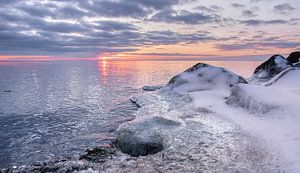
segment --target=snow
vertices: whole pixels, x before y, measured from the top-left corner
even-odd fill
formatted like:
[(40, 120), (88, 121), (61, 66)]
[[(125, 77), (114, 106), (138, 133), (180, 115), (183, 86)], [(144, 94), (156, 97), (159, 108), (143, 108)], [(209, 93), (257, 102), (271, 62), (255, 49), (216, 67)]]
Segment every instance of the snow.
[(227, 93), (203, 92), (195, 92), (190, 94), (194, 100), (195, 106), (198, 107), (209, 106), (211, 110), (215, 112), (220, 116), (224, 117), (237, 124), (243, 129), (265, 141), (272, 151), (273, 153), (277, 153), (278, 159), (282, 162), (281, 164), (287, 172), (299, 172), (300, 170), (300, 118), (299, 114), (300, 90), (300, 82), (299, 78), (300, 74), (300, 70), (294, 69), (292, 70), (288, 70), (284, 75), (280, 74), (274, 77), (273, 82), (267, 86), (254, 84), (239, 84), (234, 87), (231, 94), (225, 103), (224, 97), (226, 97)]
[(275, 59), (275, 63), (278, 65), (276, 66), (282, 69), (285, 69), (290, 67), (290, 65), (288, 65), (288, 61), (284, 58), (281, 56), (276, 56)]
[[(158, 136), (162, 140), (164, 150), (154, 154), (136, 158), (130, 164), (125, 160), (130, 160), (128, 155), (113, 160), (109, 160), (104, 164), (120, 167), (129, 172), (135, 170), (153, 172), (160, 170), (167, 172), (196, 172), (200, 170), (207, 172), (286, 172), (293, 173), (300, 172), (300, 116), (299, 112), (300, 90), (300, 68), (290, 68), (278, 74), (266, 83), (258, 82), (246, 84), (241, 80), (239, 76), (223, 68), (198, 64), (173, 78), (167, 86), (157, 91), (144, 93), (131, 99), (136, 104), (140, 107), (136, 114), (136, 119), (119, 127), (118, 132), (131, 132), (125, 134), (134, 135), (132, 139), (146, 141), (157, 140), (152, 136)], [(281, 64), (280, 60), (275, 62)]]
[[(157, 172), (157, 170), (163, 170), (163, 172), (197, 172), (201, 170), (205, 172), (271, 172), (276, 165), (266, 152), (266, 148), (255, 138), (250, 138), (240, 131), (236, 125), (228, 121), (224, 121), (224, 118), (216, 116), (213, 107), (217, 103), (214, 101), (224, 102), (225, 93), (229, 94), (230, 90), (226, 88), (222, 89), (192, 92), (185, 94), (184, 94), (165, 89), (152, 93), (146, 93), (138, 96), (132, 99), (141, 107), (137, 112), (136, 119), (123, 125), (118, 129), (118, 133), (127, 132), (131, 132), (125, 134), (129, 139), (133, 139), (137, 142), (143, 141), (156, 142), (156, 137), (163, 141), (164, 150), (155, 154), (136, 158), (137, 162), (140, 163), (136, 169), (140, 172)], [(201, 107), (195, 107), (194, 103), (189, 95), (193, 93), (200, 94), (201, 98), (197, 100)], [(132, 169), (122, 165), (128, 164), (120, 159), (114, 162), (108, 161), (107, 164), (114, 165), (121, 165), (126, 170), (130, 171)], [(123, 138), (117, 140), (125, 140)], [(274, 166), (270, 168), (270, 164)]]
[(223, 68), (209, 65), (200, 63), (201, 64), (197, 64), (191, 68), (173, 78), (168, 85), (173, 91), (180, 93), (185, 93), (197, 91), (230, 89), (233, 85), (242, 82), (246, 82), (244, 79), (237, 75)]

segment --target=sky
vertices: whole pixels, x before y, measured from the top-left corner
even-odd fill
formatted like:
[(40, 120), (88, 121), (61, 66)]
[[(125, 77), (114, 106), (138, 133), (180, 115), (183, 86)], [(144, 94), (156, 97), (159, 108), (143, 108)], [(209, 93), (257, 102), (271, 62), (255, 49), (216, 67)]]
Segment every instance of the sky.
[(93, 58), (98, 57), (122, 59), (179, 59), (208, 58), (246, 57), (254, 58), (278, 53), (286, 56), (289, 52), (300, 50), (300, 0), (189, 0), (65, 0), (0, 0), (0, 58), (35, 57)]

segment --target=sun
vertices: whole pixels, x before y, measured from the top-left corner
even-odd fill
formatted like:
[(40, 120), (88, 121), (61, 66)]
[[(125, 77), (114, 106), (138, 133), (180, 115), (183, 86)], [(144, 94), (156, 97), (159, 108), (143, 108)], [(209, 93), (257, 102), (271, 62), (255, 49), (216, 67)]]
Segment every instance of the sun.
[(98, 61), (99, 60), (105, 61), (109, 59), (109, 57), (101, 56), (97, 57)]

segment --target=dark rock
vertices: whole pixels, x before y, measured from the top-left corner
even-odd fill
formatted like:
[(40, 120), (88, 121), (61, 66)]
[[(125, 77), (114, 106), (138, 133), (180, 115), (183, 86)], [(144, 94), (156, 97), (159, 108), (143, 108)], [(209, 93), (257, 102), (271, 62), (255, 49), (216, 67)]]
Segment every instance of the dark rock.
[(143, 89), (141, 90), (146, 91), (155, 91), (162, 88), (162, 86), (145, 86), (141, 88)]
[(7, 93), (11, 92), (11, 90), (4, 90), (4, 92), (8, 92)]
[(226, 69), (221, 67), (212, 66), (204, 63), (199, 63), (189, 68), (183, 72), (175, 76), (171, 79), (167, 85), (167, 87), (169, 87), (173, 90), (179, 90), (179, 92), (189, 92), (196, 91), (211, 90), (215, 88), (221, 88), (228, 87), (226, 88), (232, 87), (236, 84), (241, 83), (247, 83), (247, 81), (242, 77), (233, 73)]
[(133, 103), (137, 108), (141, 108), (142, 107), (139, 103), (138, 105), (137, 101), (133, 98), (128, 99), (132, 102), (130, 103)]
[(292, 52), (288, 57), (287, 59), (290, 64), (295, 64), (300, 62), (300, 52)]
[(112, 158), (112, 156), (116, 154), (116, 149), (112, 147), (98, 147), (91, 149), (87, 149), (85, 154), (80, 157), (80, 160), (85, 160), (99, 163), (100, 162), (104, 162), (108, 159)]
[(282, 56), (278, 54), (276, 55), (274, 55), (271, 57), (266, 61), (257, 67), (254, 72), (254, 76), (253, 77), (261, 79), (271, 78), (278, 74), (284, 70), (291, 67), (291, 64)]
[(0, 173), (12, 173), (14, 172), (10, 169), (7, 168), (5, 169), (0, 170)]
[(118, 130), (117, 139), (115, 143), (116, 147), (120, 149), (124, 153), (128, 154), (135, 157), (149, 155), (157, 153), (164, 149), (164, 142), (163, 138), (160, 134), (156, 132), (156, 129), (169, 129), (174, 128), (180, 125), (180, 123), (172, 120), (166, 119), (162, 117), (154, 117), (143, 120), (129, 123), (122, 127)]
[(135, 157), (149, 155), (157, 153), (163, 150), (164, 149), (163, 142), (162, 138), (158, 135), (154, 135), (148, 136), (141, 138), (135, 135), (133, 131), (123, 131), (119, 133), (118, 138), (116, 142), (116, 146), (124, 153), (128, 154)]

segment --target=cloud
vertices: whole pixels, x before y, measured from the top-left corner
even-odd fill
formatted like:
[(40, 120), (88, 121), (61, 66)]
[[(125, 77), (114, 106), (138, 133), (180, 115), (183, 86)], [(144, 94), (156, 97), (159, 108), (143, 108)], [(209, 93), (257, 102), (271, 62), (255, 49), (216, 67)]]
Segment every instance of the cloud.
[(116, 1), (105, 0), (101, 1), (85, 1), (81, 2), (81, 6), (85, 9), (90, 10), (97, 14), (101, 16), (110, 17), (131, 17), (138, 18), (145, 17), (148, 13), (148, 9), (143, 8), (136, 3), (132, 1), (127, 2), (123, 1)]
[(243, 16), (246, 17), (254, 17), (258, 15), (253, 11), (249, 10), (248, 10), (243, 10), (242, 13)]
[(273, 11), (278, 14), (288, 15), (286, 14), (288, 14), (294, 10), (296, 9), (289, 4), (285, 3), (284, 4), (280, 4), (273, 7)]
[(150, 18), (150, 21), (161, 22), (172, 23), (191, 24), (204, 24), (211, 23), (220, 22), (223, 20), (222, 19), (219, 15), (213, 14), (208, 14), (197, 12), (192, 12), (184, 10), (176, 11), (172, 9), (166, 9), (168, 10), (164, 10), (157, 13)]
[(216, 13), (220, 12), (224, 10), (225, 9), (221, 7), (216, 5), (209, 6), (205, 6), (201, 5), (200, 6), (196, 6), (195, 9), (205, 13)]
[(97, 29), (105, 31), (109, 31), (124, 30), (137, 30), (137, 27), (133, 25), (128, 23), (124, 23), (116, 21), (111, 21), (107, 20), (105, 21), (101, 21), (95, 22), (96, 24), (95, 26), (91, 26), (95, 29)]
[(238, 3), (233, 3), (230, 5), (234, 8), (241, 9), (245, 8), (245, 5)]
[[(71, 0), (10, 0), (8, 1), (0, 0), (0, 52), (3, 54), (32, 54), (47, 55), (56, 54), (76, 54), (85, 55), (106, 51), (113, 51), (117, 52), (130, 51), (135, 51), (141, 47), (148, 46), (186, 44), (196, 44), (204, 42), (228, 41), (237, 38), (227, 36), (223, 38), (215, 35), (220, 35), (219, 28), (226, 30), (239, 24), (250, 26), (258, 26), (284, 24), (291, 26), (298, 25), (300, 19), (296, 18), (298, 16), (292, 16), (290, 20), (286, 19), (281, 19), (275, 20), (271, 18), (248, 20), (237, 19), (241, 16), (234, 16), (226, 10), (235, 10), (231, 8), (227, 9), (222, 3), (213, 5), (204, 5), (196, 0)], [(258, 17), (254, 8), (248, 7), (249, 4), (233, 3), (230, 6), (241, 12), (244, 17)], [(286, 14), (295, 9), (292, 5), (279, 4), (273, 8), (275, 12), (281, 14)], [(211, 32), (198, 32), (199, 28), (210, 31)], [(181, 28), (187, 28), (187, 31)]]
[(291, 22), (288, 20), (284, 20), (280, 19), (274, 20), (258, 20), (254, 19), (252, 20), (244, 20), (239, 22), (242, 24), (244, 24), (250, 26), (268, 25), (283, 24), (288, 24)]
[(261, 41), (259, 42), (245, 43), (227, 44), (219, 44), (215, 47), (222, 50), (230, 51), (239, 50), (268, 50), (268, 48), (291, 48), (291, 49), (295, 48), (300, 47), (300, 42), (290, 41)]
[[(271, 35), (263, 31), (257, 31), (256, 34), (245, 38), (246, 37), (240, 37), (234, 40), (234, 42), (230, 44), (226, 43), (220, 43), (216, 45), (216, 48), (219, 49), (227, 51), (244, 50), (267, 50), (270, 48), (286, 48), (293, 49), (299, 47), (300, 47), (300, 41), (293, 38), (294, 39), (286, 39), (282, 38), (282, 36)], [(243, 33), (243, 35), (247, 34), (249, 33)]]
[(276, 1), (274, 0), (250, 0), (250, 3), (254, 3), (267, 2)]

